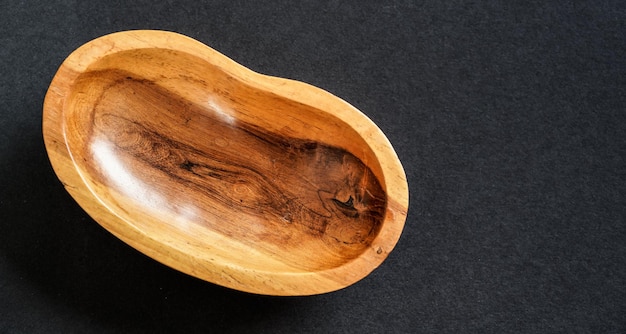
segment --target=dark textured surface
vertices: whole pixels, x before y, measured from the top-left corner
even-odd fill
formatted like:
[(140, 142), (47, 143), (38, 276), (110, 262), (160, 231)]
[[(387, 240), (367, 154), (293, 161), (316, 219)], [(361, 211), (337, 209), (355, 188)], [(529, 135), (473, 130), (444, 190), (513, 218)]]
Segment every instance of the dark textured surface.
[[(0, 1), (0, 251), (0, 333), (75, 332), (285, 332), (569, 332), (624, 333), (626, 329), (626, 9), (624, 1), (581, 1), (573, 3), (457, 1), (366, 1), (245, 2), (239, 1), (185, 2), (5, 1)], [(65, 192), (50, 168), (41, 137), (41, 108), (46, 89), (59, 64), (76, 47), (105, 33), (138, 28), (173, 30), (198, 39), (255, 71), (309, 82), (346, 99), (373, 119), (389, 137), (406, 169), (411, 193), (409, 215), (403, 237), (386, 262), (366, 279), (340, 292), (304, 298), (270, 298), (232, 291), (185, 276), (151, 260), (117, 240), (88, 217)]]

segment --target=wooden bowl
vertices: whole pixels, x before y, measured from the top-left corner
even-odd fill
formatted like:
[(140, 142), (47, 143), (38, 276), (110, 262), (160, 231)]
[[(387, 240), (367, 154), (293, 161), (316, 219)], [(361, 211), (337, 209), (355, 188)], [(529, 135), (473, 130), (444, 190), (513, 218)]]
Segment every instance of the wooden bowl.
[(46, 148), (54, 170), (66, 189), (90, 216), (120, 239), (154, 259), (190, 275), (234, 289), (267, 295), (306, 295), (330, 292), (357, 282), (379, 266), (394, 247), (402, 231), (407, 213), (408, 193), (406, 177), (395, 151), (379, 128), (363, 114), (344, 101), (323, 90), (304, 83), (255, 73), (196, 40), (168, 31), (127, 31), (104, 36), (81, 46), (64, 61), (52, 81), (44, 101), (43, 132)]

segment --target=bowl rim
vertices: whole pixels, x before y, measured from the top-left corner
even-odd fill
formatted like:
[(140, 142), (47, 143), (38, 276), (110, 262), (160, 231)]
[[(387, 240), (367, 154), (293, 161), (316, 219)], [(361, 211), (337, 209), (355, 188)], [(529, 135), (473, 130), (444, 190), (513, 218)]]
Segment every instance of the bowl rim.
[[(234, 289), (253, 293), (271, 295), (308, 295), (324, 293), (344, 288), (355, 283), (368, 275), (381, 264), (396, 245), (404, 228), (408, 207), (408, 186), (406, 176), (400, 161), (390, 142), (377, 125), (359, 110), (340, 98), (320, 88), (298, 81), (265, 75), (252, 71), (195, 39), (174, 32), (157, 30), (132, 30), (108, 34), (85, 43), (70, 54), (60, 66), (50, 85), (45, 97), (43, 111), (43, 134), (45, 146), (54, 171), (72, 197), (92, 218), (107, 230), (129, 245), (152, 258), (180, 271), (207, 281)], [(380, 165), (383, 186), (387, 196), (387, 208), (381, 229), (368, 248), (354, 259), (339, 266), (319, 271), (293, 272), (281, 272), (263, 271), (240, 267), (235, 263), (205, 263), (198, 257), (162, 243), (94, 200), (96, 195), (88, 186), (73, 160), (66, 136), (64, 118), (65, 102), (71, 95), (74, 81), (94, 63), (109, 55), (123, 51), (143, 48), (152, 48), (184, 51), (220, 67), (227, 73), (248, 84), (323, 110), (333, 110), (333, 115), (352, 127), (370, 146)]]

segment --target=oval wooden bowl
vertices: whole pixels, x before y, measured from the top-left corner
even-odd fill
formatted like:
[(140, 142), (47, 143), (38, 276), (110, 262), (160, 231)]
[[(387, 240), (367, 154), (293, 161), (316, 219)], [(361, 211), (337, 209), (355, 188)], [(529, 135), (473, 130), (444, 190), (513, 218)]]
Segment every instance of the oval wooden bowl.
[(304, 83), (255, 73), (196, 40), (168, 31), (127, 31), (104, 36), (81, 46), (64, 61), (50, 85), (44, 102), (43, 131), (46, 148), (54, 170), (67, 190), (85, 211), (107, 230), (141, 252), (169, 266), (193, 276), (234, 289), (269, 295), (307, 295), (333, 291), (357, 282), (379, 266), (394, 247), (403, 229), (408, 206), (408, 191), (405, 173), (390, 143), (375, 124), (351, 105), (323, 90)]

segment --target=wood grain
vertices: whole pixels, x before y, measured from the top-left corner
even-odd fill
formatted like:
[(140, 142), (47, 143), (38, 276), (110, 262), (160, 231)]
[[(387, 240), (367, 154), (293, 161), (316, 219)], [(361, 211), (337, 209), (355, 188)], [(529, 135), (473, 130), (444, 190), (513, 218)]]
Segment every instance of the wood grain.
[(324, 91), (300, 82), (261, 75), (245, 68), (199, 42), (174, 33), (158, 31), (133, 31), (107, 35), (86, 44), (68, 57), (51, 83), (44, 105), (44, 137), (52, 165), (68, 191), (87, 212), (105, 228), (140, 251), (172, 267), (205, 280), (244, 291), (278, 295), (307, 295), (337, 290), (358, 281), (380, 265), (399, 238), (406, 216), (408, 193), (404, 171), (388, 140), (368, 118), (344, 101)]

